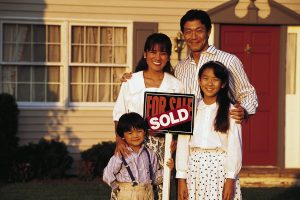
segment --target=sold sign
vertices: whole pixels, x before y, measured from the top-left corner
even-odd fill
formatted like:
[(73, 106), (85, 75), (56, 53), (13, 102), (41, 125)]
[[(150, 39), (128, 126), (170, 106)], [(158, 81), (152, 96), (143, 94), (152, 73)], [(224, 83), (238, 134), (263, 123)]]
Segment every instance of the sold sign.
[(171, 93), (146, 92), (145, 92), (144, 116), (147, 120), (148, 124), (150, 130), (155, 131), (159, 130), (164, 132), (168, 132), (182, 134), (192, 134), (194, 113), (194, 95), (179, 94)]
[(147, 118), (148, 124), (149, 125), (151, 130), (158, 130), (163, 129), (187, 122), (191, 120), (191, 115), (189, 115), (188, 106), (184, 106), (184, 107), (166, 112), (159, 115), (153, 116)]

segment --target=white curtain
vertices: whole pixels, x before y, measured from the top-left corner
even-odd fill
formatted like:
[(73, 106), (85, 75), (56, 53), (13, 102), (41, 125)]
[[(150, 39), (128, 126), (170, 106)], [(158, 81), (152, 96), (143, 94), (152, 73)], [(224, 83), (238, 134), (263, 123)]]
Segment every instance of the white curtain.
[[(81, 27), (77, 26), (72, 28), (72, 62), (82, 63), (105, 64), (113, 63), (116, 64), (125, 64), (127, 61), (127, 32), (126, 28), (100, 27)], [(86, 66), (71, 67), (71, 92), (72, 94), (71, 101), (76, 102), (113, 102), (116, 98), (116, 93), (118, 93), (120, 83), (119, 78), (115, 78), (116, 74), (120, 74), (124, 72), (125, 68), (115, 67), (106, 67), (98, 66), (94, 67)]]
[[(7, 62), (15, 62), (24, 61), (33, 63), (36, 61), (60, 62), (60, 26), (44, 25), (16, 24), (4, 24), (3, 29), (3, 60)], [(15, 66), (8, 65), (2, 67), (3, 83), (3, 92), (7, 92), (16, 96), (18, 101), (47, 101), (48, 98), (51, 102), (55, 99), (57, 102), (59, 98), (59, 81), (48, 84), (49, 80), (47, 78), (59, 75), (60, 72), (59, 67), (53, 67), (49, 71), (47, 66), (37, 66), (33, 65), (31, 66), (27, 65), (25, 66), (21, 65)], [(48, 32), (48, 38), (46, 38), (46, 29)], [(49, 98), (47, 97), (47, 93), (52, 96)], [(49, 51), (45, 51), (47, 47)], [(26, 75), (26, 79), (24, 79), (25, 73)]]

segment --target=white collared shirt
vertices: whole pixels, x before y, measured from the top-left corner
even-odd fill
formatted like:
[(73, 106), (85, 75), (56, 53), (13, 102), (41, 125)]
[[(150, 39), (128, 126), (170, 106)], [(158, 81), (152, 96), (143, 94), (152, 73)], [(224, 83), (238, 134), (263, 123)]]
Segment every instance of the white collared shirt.
[(152, 92), (156, 92), (179, 93), (183, 93), (183, 87), (180, 81), (170, 74), (165, 72), (163, 80), (159, 88), (146, 88), (143, 75), (143, 71), (138, 72), (133, 74), (131, 79), (127, 80), (127, 82), (123, 82), (120, 90), (119, 95), (115, 104), (113, 112), (113, 120), (118, 121), (121, 116), (125, 113), (131, 112), (135, 112), (143, 116), (144, 98), (144, 93), (147, 91)]
[(239, 172), (241, 168), (242, 164), (242, 144), (241, 125), (236, 123), (234, 119), (230, 118), (230, 127), (227, 134), (214, 131), (214, 122), (218, 108), (218, 105), (215, 103), (210, 105), (206, 105), (202, 100), (199, 104), (196, 115), (194, 128), (193, 135), (188, 137), (184, 137), (178, 136), (182, 138), (178, 140), (176, 160), (177, 178), (186, 178), (186, 174), (188, 167), (189, 149), (193, 147), (197, 147), (205, 149), (214, 149), (218, 148), (223, 150), (227, 152), (227, 156), (225, 162), (226, 178), (235, 178)]

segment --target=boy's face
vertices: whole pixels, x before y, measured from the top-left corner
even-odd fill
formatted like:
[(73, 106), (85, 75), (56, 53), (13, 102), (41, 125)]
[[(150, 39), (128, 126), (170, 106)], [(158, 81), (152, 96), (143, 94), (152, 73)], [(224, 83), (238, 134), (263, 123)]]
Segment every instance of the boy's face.
[(131, 147), (134, 151), (138, 151), (139, 150), (141, 146), (144, 141), (145, 135), (145, 131), (142, 129), (132, 129), (129, 131), (124, 132), (124, 138), (129, 147)]

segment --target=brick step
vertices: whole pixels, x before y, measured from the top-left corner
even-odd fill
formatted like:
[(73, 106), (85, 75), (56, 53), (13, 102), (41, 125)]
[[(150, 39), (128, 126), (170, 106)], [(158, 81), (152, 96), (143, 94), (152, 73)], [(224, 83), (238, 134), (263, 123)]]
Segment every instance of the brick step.
[(300, 169), (281, 169), (277, 167), (243, 167), (239, 175), (242, 188), (243, 187), (289, 187), (293, 186), (300, 187)]

